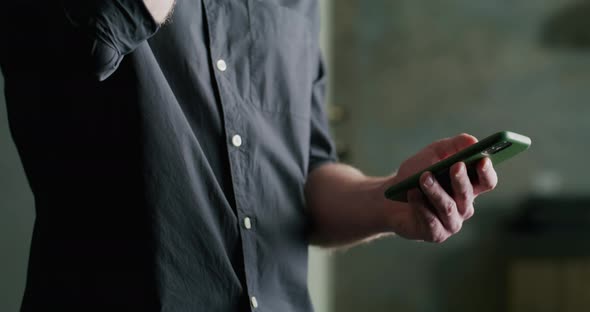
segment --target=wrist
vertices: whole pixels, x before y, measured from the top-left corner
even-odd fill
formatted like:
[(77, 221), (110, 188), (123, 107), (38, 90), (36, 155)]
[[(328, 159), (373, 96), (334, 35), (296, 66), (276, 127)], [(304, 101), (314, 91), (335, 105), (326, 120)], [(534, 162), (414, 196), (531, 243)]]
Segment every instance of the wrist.
[(372, 226), (377, 234), (390, 234), (394, 232), (395, 224), (394, 220), (392, 220), (396, 210), (400, 210), (397, 207), (400, 203), (389, 200), (385, 196), (385, 191), (389, 186), (393, 184), (392, 180), (396, 177), (393, 175), (388, 177), (374, 178), (368, 182), (366, 188), (369, 194), (368, 205), (373, 213), (372, 222)]

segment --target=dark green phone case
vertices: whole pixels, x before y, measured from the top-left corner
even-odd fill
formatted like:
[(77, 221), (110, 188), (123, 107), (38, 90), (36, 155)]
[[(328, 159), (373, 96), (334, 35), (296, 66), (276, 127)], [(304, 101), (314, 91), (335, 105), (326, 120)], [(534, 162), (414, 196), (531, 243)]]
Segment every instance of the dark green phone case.
[(532, 140), (528, 137), (513, 132), (503, 131), (494, 134), (463, 150), (409, 177), (403, 181), (397, 184), (392, 186), (385, 191), (385, 197), (391, 200), (396, 201), (407, 202), (407, 192), (410, 190), (419, 186), (419, 179), (422, 174), (428, 171), (432, 173), (440, 184), (448, 191), (450, 191), (450, 184), (449, 171), (451, 166), (458, 162), (464, 162), (471, 177), (475, 175), (473, 164), (485, 157), (489, 157), (495, 166), (502, 162), (529, 148)]

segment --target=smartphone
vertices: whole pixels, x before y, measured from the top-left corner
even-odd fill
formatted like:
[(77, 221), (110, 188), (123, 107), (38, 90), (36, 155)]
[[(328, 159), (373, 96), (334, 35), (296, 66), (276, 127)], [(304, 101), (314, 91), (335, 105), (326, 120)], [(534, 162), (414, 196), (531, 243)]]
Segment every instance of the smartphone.
[(449, 171), (452, 165), (459, 162), (464, 162), (471, 178), (477, 178), (474, 165), (480, 160), (485, 157), (489, 157), (494, 166), (524, 151), (530, 147), (532, 141), (529, 137), (509, 131), (503, 131), (494, 134), (488, 137), (425, 169), (388, 188), (385, 192), (385, 197), (391, 200), (396, 201), (407, 202), (407, 192), (414, 188), (418, 188), (420, 176), (425, 172), (431, 172), (444, 189), (450, 194), (452, 193)]

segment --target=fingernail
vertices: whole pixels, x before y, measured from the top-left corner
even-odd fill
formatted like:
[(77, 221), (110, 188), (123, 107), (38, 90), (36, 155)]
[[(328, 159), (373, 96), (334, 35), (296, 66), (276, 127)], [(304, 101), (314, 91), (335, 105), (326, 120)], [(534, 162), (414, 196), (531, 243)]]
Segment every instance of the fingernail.
[(431, 174), (427, 174), (426, 177), (425, 182), (424, 180), (424, 185), (425, 187), (429, 187), (433, 185), (434, 184), (434, 180)]

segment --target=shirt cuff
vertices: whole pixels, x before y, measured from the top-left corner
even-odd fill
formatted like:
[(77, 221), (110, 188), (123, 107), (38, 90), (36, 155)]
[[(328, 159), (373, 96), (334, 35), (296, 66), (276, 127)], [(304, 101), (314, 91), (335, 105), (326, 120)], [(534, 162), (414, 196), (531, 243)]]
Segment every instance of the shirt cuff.
[(159, 29), (159, 25), (154, 19), (141, 0), (120, 0), (116, 1), (101, 1), (94, 17), (89, 20), (90, 29), (93, 33), (90, 52), (91, 64), (94, 73), (98, 80), (102, 81), (106, 79), (115, 72), (125, 55), (130, 53), (134, 50), (144, 41), (153, 35)]

